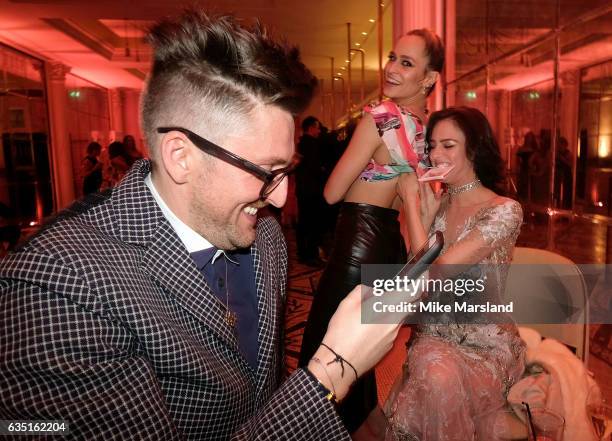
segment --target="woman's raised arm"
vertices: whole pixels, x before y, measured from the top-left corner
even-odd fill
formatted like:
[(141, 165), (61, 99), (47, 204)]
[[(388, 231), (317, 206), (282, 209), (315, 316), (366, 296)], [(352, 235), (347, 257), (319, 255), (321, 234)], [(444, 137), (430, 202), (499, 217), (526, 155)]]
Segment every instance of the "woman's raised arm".
[(358, 178), (359, 174), (363, 171), (375, 152), (383, 143), (378, 133), (373, 117), (367, 112), (360, 121), (346, 150), (332, 172), (325, 186), (324, 193), (324, 197), (329, 204), (337, 203), (343, 199), (353, 182)]

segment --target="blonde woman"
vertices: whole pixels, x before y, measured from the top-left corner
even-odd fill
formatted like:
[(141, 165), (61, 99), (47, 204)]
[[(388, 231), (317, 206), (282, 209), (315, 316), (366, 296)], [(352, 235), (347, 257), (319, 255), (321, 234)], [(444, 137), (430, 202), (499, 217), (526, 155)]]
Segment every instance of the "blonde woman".
[[(385, 67), (384, 93), (389, 99), (377, 104), (368, 106), (345, 152), (331, 174), (324, 191), (325, 200), (331, 204), (342, 201), (337, 222), (334, 241), (328, 262), (317, 289), (304, 334), (300, 364), (307, 364), (324, 336), (329, 320), (341, 301), (361, 280), (361, 264), (404, 263), (406, 256), (398, 220), (400, 201), (396, 191), (397, 178), (400, 174), (413, 171), (425, 153), (426, 101), (438, 78), (444, 62), (444, 50), (440, 37), (426, 29), (418, 29), (410, 32), (397, 41)], [(339, 407), (339, 412), (348, 430), (354, 433), (377, 404), (376, 384), (373, 371), (360, 379)]]

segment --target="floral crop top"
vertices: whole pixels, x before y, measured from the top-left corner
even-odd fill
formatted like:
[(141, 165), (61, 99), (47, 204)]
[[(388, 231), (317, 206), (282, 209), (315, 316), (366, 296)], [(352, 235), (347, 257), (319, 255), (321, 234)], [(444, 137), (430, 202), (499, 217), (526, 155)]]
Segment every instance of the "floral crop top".
[(388, 100), (378, 103), (374, 103), (365, 107), (364, 111), (372, 114), (380, 136), (388, 149), (392, 161), (387, 164), (379, 164), (372, 158), (358, 178), (367, 181), (373, 181), (388, 180), (396, 177), (401, 173), (411, 172), (415, 170), (419, 162), (424, 158), (426, 149), (425, 136), (425, 126), (418, 117), (407, 110), (400, 107), (392, 101)]

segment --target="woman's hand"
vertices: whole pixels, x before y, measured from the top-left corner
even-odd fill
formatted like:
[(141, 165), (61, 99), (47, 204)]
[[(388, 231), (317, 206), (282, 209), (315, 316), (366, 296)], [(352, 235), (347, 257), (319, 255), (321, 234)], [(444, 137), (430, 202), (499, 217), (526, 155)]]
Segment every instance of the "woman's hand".
[(417, 180), (417, 173), (402, 173), (399, 177), (396, 188), (399, 197), (405, 202), (413, 200), (419, 196), (419, 183)]
[(431, 184), (428, 182), (418, 182), (419, 186), (420, 208), (420, 212), (423, 225), (429, 227), (440, 207), (442, 196), (442, 188), (437, 184), (435, 192), (432, 188)]

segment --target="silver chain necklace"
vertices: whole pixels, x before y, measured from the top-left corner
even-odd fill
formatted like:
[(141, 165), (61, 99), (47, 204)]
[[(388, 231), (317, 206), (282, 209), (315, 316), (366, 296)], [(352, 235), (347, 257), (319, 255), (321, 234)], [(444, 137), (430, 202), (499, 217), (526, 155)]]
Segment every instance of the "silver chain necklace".
[(466, 192), (470, 191), (481, 186), (482, 186), (481, 180), (477, 179), (468, 183), (457, 187), (453, 187), (449, 185), (447, 190), (448, 194), (453, 196), (456, 195)]

